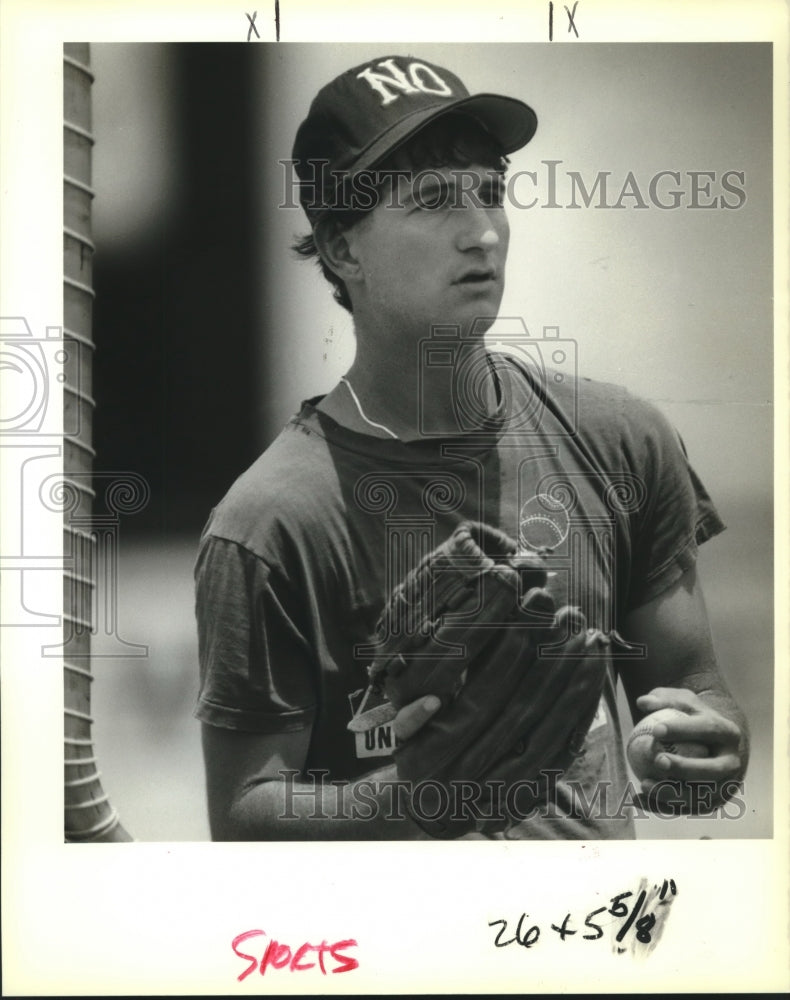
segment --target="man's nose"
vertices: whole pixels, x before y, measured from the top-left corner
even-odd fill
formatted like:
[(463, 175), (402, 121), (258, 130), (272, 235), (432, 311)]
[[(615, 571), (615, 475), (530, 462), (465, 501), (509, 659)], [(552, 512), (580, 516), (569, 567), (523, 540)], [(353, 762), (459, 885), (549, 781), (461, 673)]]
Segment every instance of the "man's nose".
[(492, 219), (490, 210), (485, 207), (469, 205), (461, 209), (462, 221), (458, 238), (459, 249), (466, 250), (478, 248), (485, 251), (493, 250), (498, 246), (501, 240), (499, 228)]

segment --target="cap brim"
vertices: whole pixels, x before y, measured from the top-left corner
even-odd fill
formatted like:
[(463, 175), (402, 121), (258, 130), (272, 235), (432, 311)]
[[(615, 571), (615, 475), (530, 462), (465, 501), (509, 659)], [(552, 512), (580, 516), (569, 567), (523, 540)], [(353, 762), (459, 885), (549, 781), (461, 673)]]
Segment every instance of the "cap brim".
[(373, 167), (430, 122), (452, 111), (462, 111), (478, 120), (500, 143), (505, 154), (509, 154), (525, 146), (533, 137), (537, 128), (537, 117), (532, 108), (518, 99), (494, 94), (477, 94), (450, 102), (437, 103), (434, 107), (421, 109), (397, 122), (393, 127), (377, 137), (354, 161), (348, 171), (354, 174)]

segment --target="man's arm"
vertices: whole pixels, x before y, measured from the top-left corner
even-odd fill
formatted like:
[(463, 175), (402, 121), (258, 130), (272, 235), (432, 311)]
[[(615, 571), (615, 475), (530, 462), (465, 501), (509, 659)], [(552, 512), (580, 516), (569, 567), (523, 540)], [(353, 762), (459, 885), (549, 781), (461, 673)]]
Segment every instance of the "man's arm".
[[(202, 733), (212, 840), (343, 840), (430, 839), (409, 817), (396, 795), (397, 772), (394, 764), (377, 770), (371, 775), (345, 785), (324, 784), (284, 779), (283, 772), (300, 775), (305, 765), (311, 734), (310, 729), (285, 734), (256, 734), (234, 731), (203, 724)], [(406, 739), (438, 709), (439, 700), (429, 696), (403, 708), (393, 722), (398, 739)]]
[[(622, 679), (635, 722), (658, 709), (676, 708), (685, 715), (663, 733), (657, 726), (656, 736), (670, 740), (686, 740), (704, 743), (710, 748), (710, 758), (689, 759), (668, 753), (659, 755), (658, 762), (664, 767), (668, 781), (715, 783), (714, 804), (731, 796), (745, 773), (749, 754), (748, 728), (745, 717), (730, 693), (717, 666), (704, 599), (695, 571), (691, 569), (669, 590), (631, 613), (624, 624), (626, 639), (646, 645), (646, 658), (632, 661), (622, 670)], [(643, 787), (647, 793), (655, 783), (646, 781)]]

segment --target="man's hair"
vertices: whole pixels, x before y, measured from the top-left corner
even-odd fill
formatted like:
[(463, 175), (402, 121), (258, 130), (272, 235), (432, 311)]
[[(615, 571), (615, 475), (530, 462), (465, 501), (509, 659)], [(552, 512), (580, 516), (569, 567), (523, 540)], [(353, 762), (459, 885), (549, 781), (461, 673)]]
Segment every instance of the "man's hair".
[[(475, 162), (504, 174), (509, 162), (499, 142), (473, 117), (457, 112), (451, 112), (440, 117), (418, 132), (376, 166), (375, 171), (384, 178), (382, 186), (386, 183), (388, 171), (391, 180), (393, 171), (410, 170), (415, 175), (421, 171), (444, 167), (466, 168)], [(291, 248), (298, 257), (315, 260), (326, 280), (333, 286), (333, 298), (350, 313), (354, 310), (345, 284), (326, 264), (320, 254), (312, 231), (295, 241)], [(342, 231), (348, 230), (373, 209), (369, 208), (337, 207), (328, 209), (323, 215), (331, 225)]]

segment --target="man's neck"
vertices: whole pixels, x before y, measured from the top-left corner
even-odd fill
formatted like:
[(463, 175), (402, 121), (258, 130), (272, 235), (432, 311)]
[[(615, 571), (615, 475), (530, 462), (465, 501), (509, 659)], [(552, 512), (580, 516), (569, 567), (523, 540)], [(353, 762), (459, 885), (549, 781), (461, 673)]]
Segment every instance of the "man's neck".
[[(465, 343), (462, 372), (448, 362), (448, 350), (440, 343), (423, 342), (411, 351), (372, 351), (368, 340), (361, 338), (358, 342), (357, 355), (346, 377), (322, 402), (321, 409), (343, 425), (362, 432), (384, 437), (395, 437), (407, 440), (419, 437), (427, 431), (432, 435), (456, 434), (468, 424), (470, 412), (482, 419), (495, 413), (498, 401), (495, 379), (487, 375), (491, 371), (484, 342)], [(474, 392), (473, 406), (464, 406), (463, 392)]]

